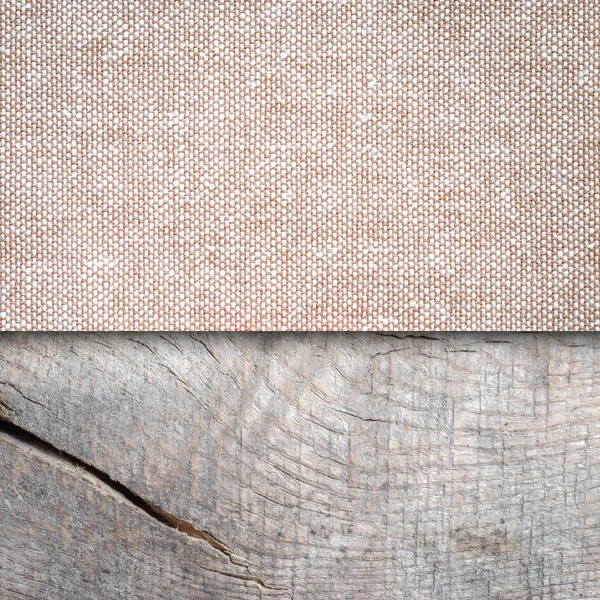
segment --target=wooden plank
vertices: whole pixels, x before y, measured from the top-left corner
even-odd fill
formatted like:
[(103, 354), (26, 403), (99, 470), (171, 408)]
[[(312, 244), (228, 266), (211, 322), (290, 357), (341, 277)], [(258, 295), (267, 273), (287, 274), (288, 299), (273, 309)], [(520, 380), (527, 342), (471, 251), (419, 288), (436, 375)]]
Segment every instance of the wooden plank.
[[(80, 597), (98, 597), (100, 565), (130, 552), (136, 557), (152, 556), (156, 536), (176, 540), (159, 555), (188, 569), (189, 586), (164, 590), (131, 577), (125, 582), (139, 596), (102, 592), (101, 597), (231, 598), (270, 593), (297, 598), (439, 599), (600, 598), (600, 338), (594, 334), (469, 334), (418, 336), (399, 334), (46, 334), (0, 337), (0, 407), (2, 418), (21, 429), (5, 432), (27, 459), (5, 458), (7, 481), (27, 479), (31, 494), (24, 499), (33, 516), (23, 508), (21, 540), (2, 555), (2, 573), (15, 589), (32, 559), (27, 544), (37, 547), (36, 561), (69, 550), (61, 542), (63, 530), (48, 531), (35, 525), (43, 518), (61, 520), (60, 506), (98, 530), (122, 529), (121, 546), (101, 546), (92, 553), (71, 556), (71, 567), (87, 573)], [(69, 507), (69, 487), (94, 488), (84, 476), (69, 483), (29, 448), (23, 430), (97, 469), (96, 476), (105, 475), (176, 523), (186, 523), (205, 540), (178, 533), (134, 505), (98, 512), (83, 502)], [(194, 561), (200, 559), (186, 548), (200, 549), (251, 580), (221, 575), (217, 586)], [(12, 531), (13, 509), (0, 511), (0, 534)], [(40, 501), (35, 489), (52, 489)]]
[(3, 502), (0, 506), (0, 577), (3, 599), (34, 598), (80, 599), (85, 598), (290, 598), (289, 591), (271, 589), (247, 572), (243, 566), (235, 565), (226, 554), (192, 530), (177, 531), (154, 514), (142, 508), (125, 493), (77, 461), (18, 431), (0, 431), (0, 487)]

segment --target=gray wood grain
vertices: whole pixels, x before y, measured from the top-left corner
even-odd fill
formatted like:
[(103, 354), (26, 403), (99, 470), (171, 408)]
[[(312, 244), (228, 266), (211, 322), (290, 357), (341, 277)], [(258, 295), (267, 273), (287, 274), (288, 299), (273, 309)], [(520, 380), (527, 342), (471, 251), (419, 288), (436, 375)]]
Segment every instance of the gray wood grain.
[(0, 483), (3, 505), (0, 509), (0, 580), (3, 599), (35, 598), (52, 599), (116, 598), (129, 599), (162, 598), (290, 598), (289, 591), (273, 589), (249, 574), (245, 568), (232, 562), (227, 555), (202, 539), (156, 524), (155, 520), (121, 494), (61, 455), (24, 441), (3, 431), (0, 435)]
[[(5, 335), (0, 338), (0, 417), (19, 428), (1, 430), (0, 583), (10, 598), (217, 598), (276, 597), (302, 599), (600, 599), (600, 336), (593, 334), (465, 334), (420, 336), (396, 334), (181, 334), (83, 334)], [(136, 505), (136, 497), (154, 507), (154, 516)], [(55, 577), (41, 576), (52, 567)]]

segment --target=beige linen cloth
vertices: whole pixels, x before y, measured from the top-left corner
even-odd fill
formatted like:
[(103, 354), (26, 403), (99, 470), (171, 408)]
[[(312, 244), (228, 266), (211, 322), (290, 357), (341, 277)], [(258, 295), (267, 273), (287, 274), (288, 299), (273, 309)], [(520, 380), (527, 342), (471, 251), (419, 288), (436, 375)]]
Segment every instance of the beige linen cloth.
[(213, 0), (129, 1), (5, 0), (0, 3), (0, 235), (0, 328), (7, 330), (511, 330), (600, 329), (600, 2), (596, 0), (354, 0)]

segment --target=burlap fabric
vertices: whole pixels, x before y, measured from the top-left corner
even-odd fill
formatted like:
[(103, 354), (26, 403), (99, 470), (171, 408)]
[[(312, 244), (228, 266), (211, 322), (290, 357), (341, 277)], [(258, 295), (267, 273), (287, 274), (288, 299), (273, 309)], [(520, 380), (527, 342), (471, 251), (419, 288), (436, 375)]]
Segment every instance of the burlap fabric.
[(600, 329), (600, 4), (599, 0), (209, 1), (5, 1), (0, 4), (1, 167), (0, 327), (13, 330), (181, 330), (325, 330)]

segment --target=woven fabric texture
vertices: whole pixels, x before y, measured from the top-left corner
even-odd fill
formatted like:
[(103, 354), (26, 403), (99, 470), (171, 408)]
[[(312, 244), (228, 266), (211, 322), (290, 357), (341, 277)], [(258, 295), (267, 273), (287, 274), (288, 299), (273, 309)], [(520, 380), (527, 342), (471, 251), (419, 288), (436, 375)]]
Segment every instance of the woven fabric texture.
[(600, 329), (600, 8), (599, 0), (229, 1), (5, 0), (0, 5), (0, 202), (0, 328), (7, 330), (591, 330)]

